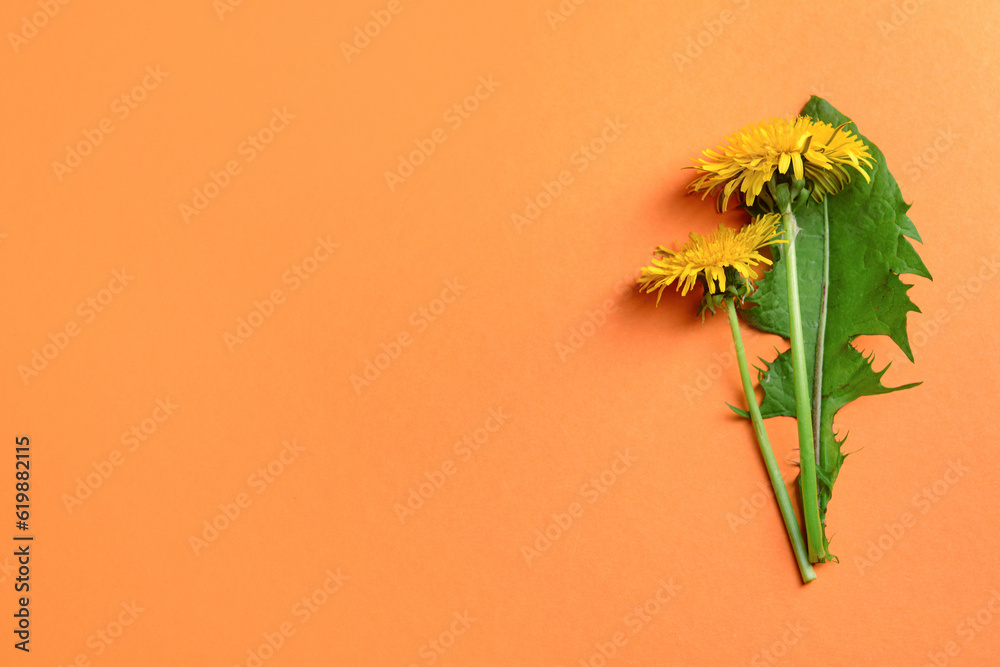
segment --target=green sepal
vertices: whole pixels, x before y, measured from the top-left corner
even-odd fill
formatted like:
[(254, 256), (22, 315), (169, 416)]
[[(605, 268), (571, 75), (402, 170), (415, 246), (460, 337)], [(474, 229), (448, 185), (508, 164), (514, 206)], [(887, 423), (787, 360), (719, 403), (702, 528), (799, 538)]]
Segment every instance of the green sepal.
[(753, 283), (745, 278), (731, 266), (724, 267), (726, 282), (726, 289), (721, 291), (718, 281), (713, 280), (710, 285), (704, 274), (699, 274), (698, 279), (704, 289), (704, 293), (699, 305), (698, 314), (704, 322), (706, 312), (714, 316), (716, 310), (722, 306), (726, 299), (733, 299), (737, 305), (742, 304), (743, 300), (750, 294), (753, 288)]

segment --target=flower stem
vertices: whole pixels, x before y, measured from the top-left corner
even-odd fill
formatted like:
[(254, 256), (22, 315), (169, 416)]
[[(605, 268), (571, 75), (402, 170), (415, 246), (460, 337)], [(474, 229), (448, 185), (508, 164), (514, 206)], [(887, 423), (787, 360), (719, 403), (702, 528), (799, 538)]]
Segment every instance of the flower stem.
[(798, 227), (790, 202), (785, 205), (782, 216), (787, 244), (784, 258), (785, 262), (790, 331), (790, 337), (794, 382), (794, 391), (796, 406), (796, 418), (799, 440), (800, 464), (799, 484), (802, 496), (803, 520), (805, 527), (810, 561), (814, 563), (826, 560), (827, 556), (819, 511), (815, 452), (813, 439), (811, 410), (805, 358), (799, 295), (795, 243)]
[(810, 563), (805, 543), (795, 513), (767, 435), (751, 381), (738, 321), (732, 298), (726, 300), (727, 308), (742, 384), (757, 440), (792, 547), (804, 584), (815, 579), (816, 575)]

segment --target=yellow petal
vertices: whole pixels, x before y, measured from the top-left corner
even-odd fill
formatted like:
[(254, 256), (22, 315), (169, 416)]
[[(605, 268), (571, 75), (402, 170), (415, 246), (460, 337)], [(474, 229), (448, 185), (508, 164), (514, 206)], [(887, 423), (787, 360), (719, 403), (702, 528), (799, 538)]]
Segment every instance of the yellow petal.
[(792, 156), (794, 167), (794, 175), (796, 179), (800, 180), (804, 178), (803, 171), (803, 166), (802, 157), (800, 153), (796, 152)]

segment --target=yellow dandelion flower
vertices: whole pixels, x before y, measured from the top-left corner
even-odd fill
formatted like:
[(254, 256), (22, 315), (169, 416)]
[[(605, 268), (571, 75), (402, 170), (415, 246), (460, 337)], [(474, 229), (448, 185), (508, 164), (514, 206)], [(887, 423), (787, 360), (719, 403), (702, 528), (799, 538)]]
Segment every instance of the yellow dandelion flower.
[(780, 214), (765, 214), (738, 231), (720, 225), (719, 229), (707, 236), (691, 233), (689, 242), (678, 250), (670, 250), (662, 246), (656, 248), (652, 266), (644, 267), (638, 281), (641, 291), (648, 293), (658, 291), (657, 304), (664, 289), (675, 281), (683, 296), (695, 285), (699, 275), (703, 275), (711, 294), (726, 292), (726, 268), (730, 267), (748, 281), (753, 278), (753, 267), (760, 263), (771, 264), (770, 260), (759, 253), (760, 249), (766, 246), (787, 241), (781, 238)]
[(692, 167), (700, 174), (688, 187), (689, 192), (702, 192), (703, 200), (709, 193), (718, 192), (718, 209), (725, 212), (732, 195), (739, 189), (747, 205), (752, 205), (775, 173), (793, 175), (796, 180), (806, 179), (814, 183), (813, 195), (821, 200), (824, 194), (835, 194), (851, 179), (846, 165), (852, 166), (870, 183), (864, 167), (872, 168), (874, 161), (866, 145), (843, 125), (836, 126), (804, 116), (790, 118), (774, 118), (746, 126), (727, 138), (727, 145), (704, 151), (706, 158), (698, 158), (698, 164)]

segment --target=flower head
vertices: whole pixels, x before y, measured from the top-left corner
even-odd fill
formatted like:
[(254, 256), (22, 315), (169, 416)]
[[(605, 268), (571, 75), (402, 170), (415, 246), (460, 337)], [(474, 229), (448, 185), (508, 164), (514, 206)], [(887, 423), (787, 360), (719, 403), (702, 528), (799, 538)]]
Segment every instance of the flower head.
[(662, 246), (656, 248), (652, 266), (644, 267), (638, 281), (641, 291), (648, 293), (658, 291), (657, 304), (664, 289), (677, 281), (677, 288), (685, 296), (702, 275), (706, 289), (706, 294), (720, 294), (726, 292), (727, 286), (726, 270), (748, 282), (753, 279), (753, 268), (759, 263), (771, 264), (770, 260), (760, 254), (759, 250), (765, 246), (788, 242), (780, 237), (780, 214), (765, 214), (738, 231), (720, 225), (719, 229), (707, 236), (691, 233), (689, 242), (678, 250), (670, 250)]
[(795, 180), (808, 180), (813, 184), (812, 195), (821, 201), (824, 194), (835, 194), (851, 179), (846, 165), (851, 165), (870, 183), (870, 178), (863, 167), (871, 168), (874, 162), (867, 146), (843, 124), (836, 127), (821, 121), (816, 121), (807, 116), (788, 118), (775, 118), (748, 125), (727, 138), (727, 145), (704, 151), (705, 158), (699, 158), (693, 168), (700, 174), (687, 188), (692, 192), (703, 192), (702, 198), (717, 191), (719, 211), (725, 211), (734, 192), (739, 189), (747, 205), (752, 205), (775, 173), (793, 175)]

